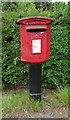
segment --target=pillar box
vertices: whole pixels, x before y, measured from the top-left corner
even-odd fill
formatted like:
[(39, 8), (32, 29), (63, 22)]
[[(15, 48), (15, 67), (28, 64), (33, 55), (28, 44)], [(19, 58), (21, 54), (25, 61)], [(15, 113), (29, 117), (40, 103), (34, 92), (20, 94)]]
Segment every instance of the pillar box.
[(36, 100), (41, 100), (41, 63), (45, 62), (50, 59), (50, 26), (51, 22), (55, 21), (54, 20), (50, 18), (46, 17), (25, 17), (27, 18), (23, 18), (16, 21), (20, 26), (20, 33), (21, 49), (21, 61), (26, 63), (29, 64), (29, 74), (30, 80), (29, 84), (30, 88), (30, 96)]
[(20, 27), (20, 33), (21, 49), (21, 61), (22, 61), (29, 64), (40, 63), (45, 62), (50, 59), (50, 26), (51, 22), (55, 21), (54, 20), (50, 18), (46, 17), (25, 17), (27, 18), (23, 18), (16, 21), (18, 25), (19, 23)]

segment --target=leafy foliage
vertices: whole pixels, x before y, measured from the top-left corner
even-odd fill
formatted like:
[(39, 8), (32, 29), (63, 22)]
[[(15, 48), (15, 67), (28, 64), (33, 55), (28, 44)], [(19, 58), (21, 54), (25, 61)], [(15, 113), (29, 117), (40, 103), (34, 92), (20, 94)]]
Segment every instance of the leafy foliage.
[(16, 25), (15, 21), (23, 17), (34, 16), (40, 16), (51, 17), (55, 19), (55, 21), (56, 22), (52, 23), (51, 36), (51, 57), (50, 61), (47, 62), (42, 64), (42, 79), (43, 83), (42, 86), (45, 87), (51, 88), (56, 87), (63, 87), (69, 84), (69, 70), (68, 66), (69, 62), (68, 49), (68, 43), (69, 45), (68, 39), (68, 35), (69, 31), (68, 26), (69, 22), (68, 11), (68, 5), (62, 2), (60, 2), (50, 3), (50, 8), (44, 10), (41, 6), (44, 6), (44, 3), (41, 3), (39, 8), (40, 9), (36, 8), (36, 4), (31, 2), (10, 2), (4, 2), (6, 3), (2, 3), (3, 12), (2, 15), (2, 22), (3, 20), (2, 29), (2, 43), (3, 49), (2, 47), (3, 55), (3, 70), (2, 74), (3, 78), (3, 84), (4, 86), (11, 85), (21, 85), (19, 84), (27, 85), (28, 83), (28, 65), (20, 61), (21, 52), (20, 51), (20, 46), (19, 27), (20, 26)]

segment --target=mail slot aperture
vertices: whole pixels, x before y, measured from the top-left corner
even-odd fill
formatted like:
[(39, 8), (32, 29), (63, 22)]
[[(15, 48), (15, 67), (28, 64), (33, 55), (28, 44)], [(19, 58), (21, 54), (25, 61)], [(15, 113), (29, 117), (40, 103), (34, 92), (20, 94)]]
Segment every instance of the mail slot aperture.
[(27, 32), (42, 32), (47, 30), (46, 26), (39, 26), (35, 25), (37, 26), (27, 26), (26, 28)]

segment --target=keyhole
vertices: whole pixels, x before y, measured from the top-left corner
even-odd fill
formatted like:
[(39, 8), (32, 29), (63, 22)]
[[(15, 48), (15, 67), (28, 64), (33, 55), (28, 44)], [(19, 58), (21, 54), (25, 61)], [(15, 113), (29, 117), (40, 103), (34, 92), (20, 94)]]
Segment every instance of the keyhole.
[(38, 34), (35, 35), (38, 36)]

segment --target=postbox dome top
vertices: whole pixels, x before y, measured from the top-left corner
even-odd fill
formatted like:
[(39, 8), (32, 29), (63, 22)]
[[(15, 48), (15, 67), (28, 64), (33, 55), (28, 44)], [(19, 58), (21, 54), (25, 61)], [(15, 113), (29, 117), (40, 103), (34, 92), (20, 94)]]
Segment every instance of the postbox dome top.
[(17, 24), (25, 24), (23, 25), (30, 24), (51, 24), (49, 23), (54, 22), (54, 19), (46, 17), (36, 16), (32, 16), (34, 17), (28, 17), (22, 18), (16, 21)]

